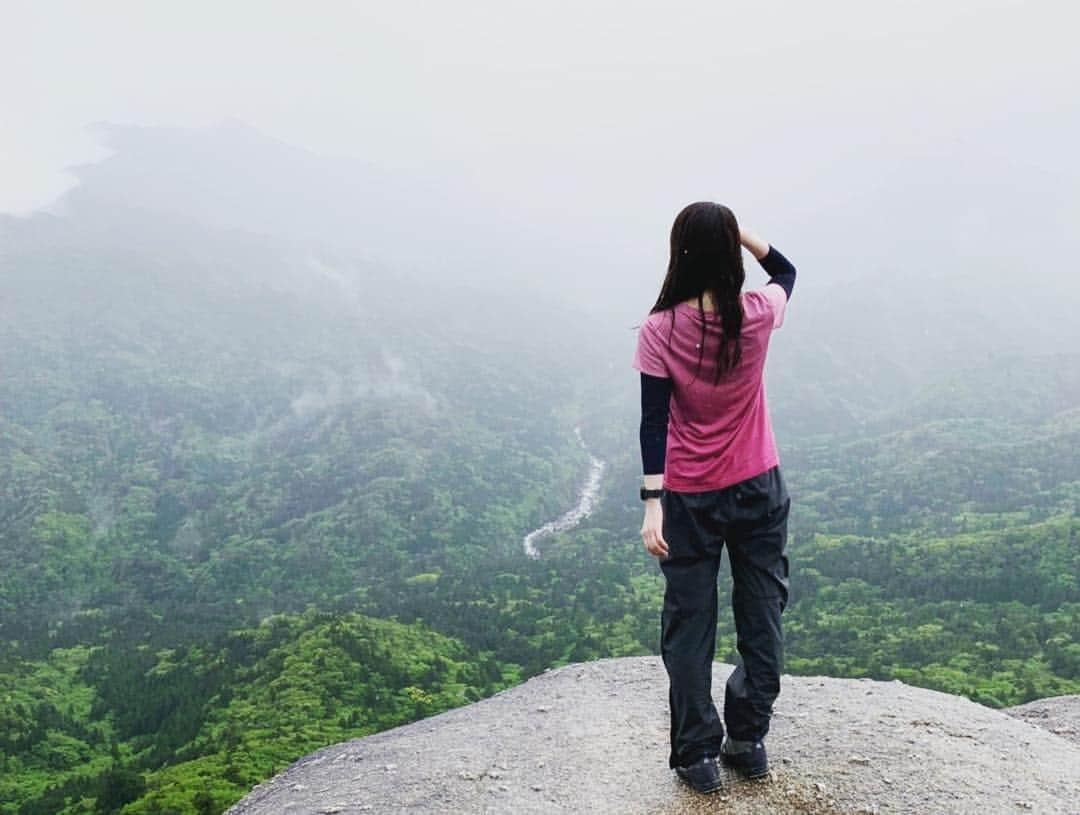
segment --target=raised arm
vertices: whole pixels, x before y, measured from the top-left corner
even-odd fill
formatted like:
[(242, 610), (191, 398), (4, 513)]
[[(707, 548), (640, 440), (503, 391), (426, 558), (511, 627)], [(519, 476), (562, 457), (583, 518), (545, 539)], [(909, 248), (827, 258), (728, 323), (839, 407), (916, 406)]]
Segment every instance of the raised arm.
[(774, 247), (750, 231), (740, 229), (740, 241), (755, 257), (766, 272), (770, 277), (770, 283), (775, 283), (784, 288), (789, 300), (791, 296), (796, 276), (796, 270), (792, 263)]
[(769, 244), (754, 233), (746, 229), (740, 228), (740, 242), (745, 247), (760, 261), (769, 252)]

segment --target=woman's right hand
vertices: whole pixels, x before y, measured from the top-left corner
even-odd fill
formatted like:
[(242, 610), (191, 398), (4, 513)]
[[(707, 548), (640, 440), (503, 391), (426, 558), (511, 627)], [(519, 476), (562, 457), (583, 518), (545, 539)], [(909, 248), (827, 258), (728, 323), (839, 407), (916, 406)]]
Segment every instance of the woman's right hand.
[(648, 552), (657, 557), (668, 557), (668, 545), (662, 534), (663, 520), (663, 511), (661, 501), (655, 498), (645, 501), (645, 514), (641, 530), (643, 542)]

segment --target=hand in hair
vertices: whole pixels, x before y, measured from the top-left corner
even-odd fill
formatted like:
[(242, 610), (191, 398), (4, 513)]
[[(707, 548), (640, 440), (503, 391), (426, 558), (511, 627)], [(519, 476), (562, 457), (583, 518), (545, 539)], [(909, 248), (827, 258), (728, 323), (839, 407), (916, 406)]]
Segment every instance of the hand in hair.
[(744, 229), (740, 225), (740, 243), (745, 247), (759, 260), (767, 254), (769, 250), (769, 244), (751, 231)]

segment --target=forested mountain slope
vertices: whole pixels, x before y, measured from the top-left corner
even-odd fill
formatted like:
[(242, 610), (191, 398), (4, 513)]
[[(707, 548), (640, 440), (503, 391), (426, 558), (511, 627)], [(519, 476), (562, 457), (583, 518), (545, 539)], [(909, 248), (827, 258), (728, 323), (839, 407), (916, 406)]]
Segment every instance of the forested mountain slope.
[[(600, 320), (514, 280), (461, 283), (451, 267), (394, 268), (310, 233), (277, 236), (142, 206), (89, 171), (66, 213), (0, 221), (0, 698), (1, 813), (220, 812), (247, 789), (320, 744), (369, 732), (473, 700), (565, 662), (656, 652), (663, 581), (640, 542), (637, 374), (629, 367), (635, 335), (619, 317)], [(960, 310), (955, 359), (930, 360), (921, 326), (894, 321), (894, 344), (873, 349), (871, 305), (884, 303), (875, 289), (849, 288), (842, 321), (813, 322), (813, 270), (806, 270), (769, 364), (770, 400), (792, 497), (792, 603), (787, 615), (788, 670), (903, 680), (959, 693), (995, 707), (1080, 690), (1080, 600), (1076, 504), (1080, 494), (1080, 361), (1064, 345), (1035, 342), (1006, 356), (980, 357), (970, 346), (996, 308)], [(522, 536), (573, 506), (593, 454), (606, 463), (596, 507), (579, 525), (542, 540), (536, 561), (522, 552)], [(734, 660), (733, 626), (722, 613), (718, 658)], [(904, 361), (891, 356), (909, 334), (918, 353)], [(1050, 322), (1047, 336), (1060, 337), (1070, 326)]]

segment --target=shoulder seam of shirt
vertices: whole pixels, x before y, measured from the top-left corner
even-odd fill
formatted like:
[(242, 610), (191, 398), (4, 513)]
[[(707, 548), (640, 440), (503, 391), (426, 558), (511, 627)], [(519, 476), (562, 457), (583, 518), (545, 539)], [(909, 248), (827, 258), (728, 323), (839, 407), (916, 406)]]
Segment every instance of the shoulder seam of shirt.
[[(654, 333), (660, 336), (660, 329), (652, 324), (649, 320), (656, 315), (650, 314), (645, 319), (642, 323), (642, 325), (649, 328)], [(664, 312), (658, 312), (655, 314), (661, 314)]]

